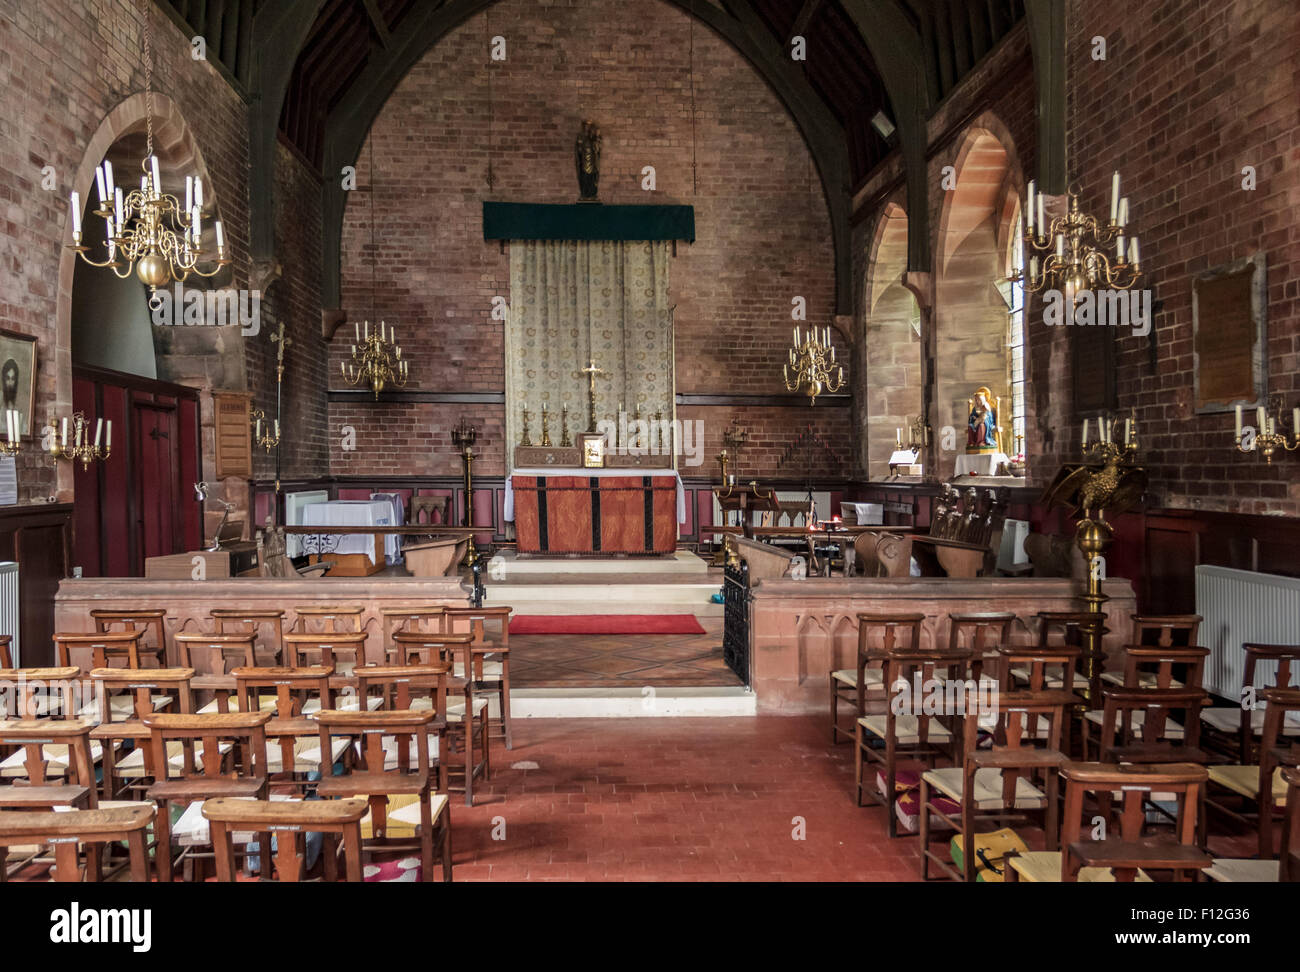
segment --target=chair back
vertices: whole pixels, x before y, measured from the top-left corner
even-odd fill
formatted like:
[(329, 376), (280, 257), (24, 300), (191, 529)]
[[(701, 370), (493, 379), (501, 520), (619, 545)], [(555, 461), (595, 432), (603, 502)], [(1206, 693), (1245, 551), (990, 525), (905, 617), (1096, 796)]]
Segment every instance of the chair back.
[(165, 622), (166, 613), (165, 609), (91, 609), (90, 615), (98, 632), (104, 633), (116, 630), (139, 631), (141, 635), (139, 646), (140, 652), (153, 654), (161, 667), (167, 664), (167, 650)]
[[(1206, 756), (1199, 750), (1200, 711), (1209, 701), (1208, 695), (1200, 688), (1142, 688), (1127, 686), (1104, 689), (1099, 749), (1103, 762), (1129, 762), (1147, 764), (1189, 762), (1203, 762)], [(1182, 724), (1181, 738), (1171, 733), (1173, 720)]]
[(393, 636), (393, 663), (406, 666), (414, 657), (420, 665), (451, 663), (461, 654), (468, 656), (475, 639), (473, 632), (441, 633), (414, 631), (394, 631)]
[[(1153, 840), (1144, 836), (1147, 814), (1146, 803), (1157, 794), (1172, 794), (1177, 802), (1174, 817), (1175, 838), (1166, 863), (1188, 867), (1206, 867), (1211, 860), (1195, 851), (1197, 815), (1208, 776), (1205, 767), (1187, 763), (1155, 766), (1105, 763), (1065, 763), (1060, 769), (1066, 783), (1061, 835), (1062, 881), (1076, 881), (1079, 870), (1095, 852), (1105, 851), (1104, 864), (1113, 869), (1118, 880), (1132, 881), (1143, 866), (1159, 867), (1161, 862), (1152, 852)], [(1101, 838), (1091, 837), (1096, 831), (1095, 808), (1084, 809), (1086, 796), (1095, 807), (1111, 806), (1112, 812), (1102, 820), (1105, 829)], [(1119, 794), (1119, 801), (1112, 800), (1112, 794)]]
[[(62, 668), (75, 665), (82, 670), (109, 667), (110, 660), (124, 660), (127, 667), (140, 668), (140, 641), (143, 636), (142, 630), (133, 629), (122, 631), (98, 632), (61, 632), (53, 635), (58, 663)], [(89, 665), (82, 665), (73, 658), (81, 659), (89, 657)]]
[[(256, 666), (257, 632), (247, 631), (243, 632), (215, 633), (191, 632), (175, 634), (174, 639), (181, 667), (192, 668), (197, 672), (220, 675), (229, 674), (232, 660), (235, 665)], [(204, 655), (204, 665), (196, 664), (196, 658)]]
[(291, 630), (296, 633), (325, 632), (362, 632), (363, 626), (364, 605), (307, 605), (294, 608), (296, 619)]
[[(369, 712), (363, 707), (359, 712), (323, 710), (314, 716), (320, 727), (321, 752), (331, 752), (332, 738), (347, 737), (352, 744), (357, 757), (356, 770), (370, 774), (400, 774), (407, 777), (414, 776), (421, 789), (429, 784), (430, 759), (428, 727), (435, 717), (434, 711), (414, 711), (407, 709), (394, 709)], [(396, 769), (387, 769), (389, 751), (384, 744), (386, 740), (393, 740), (396, 757)], [(388, 792), (380, 787), (375, 793)], [(372, 780), (368, 785), (374, 787)]]
[[(26, 780), (32, 786), (54, 786), (64, 784), (85, 788), (88, 792), (88, 807), (97, 807), (95, 766), (91, 754), (89, 735), (93, 727), (90, 723), (79, 720), (24, 719), (0, 722), (0, 746), (13, 746), (23, 753), (23, 768)], [(67, 746), (66, 773), (58, 772), (52, 765), (53, 746)]]
[[(91, 670), (90, 676), (97, 688), (98, 716), (100, 724), (119, 722), (140, 721), (156, 712), (166, 711), (188, 714), (194, 710), (190, 683), (195, 671), (189, 668), (131, 669), (103, 668)], [(131, 700), (131, 706), (120, 719), (114, 719), (112, 700), (117, 693), (125, 693)]]
[(1130, 642), (1135, 645), (1167, 647), (1184, 647), (1196, 645), (1202, 617), (1198, 615), (1174, 615), (1160, 616), (1150, 615), (1140, 616), (1135, 614), (1132, 618), (1132, 635)]
[[(332, 709), (334, 705), (333, 691), (330, 686), (330, 679), (334, 672), (333, 666), (310, 666), (306, 667), (239, 667), (230, 672), (236, 682), (236, 692), (241, 713), (257, 713), (261, 711), (261, 695), (273, 694), (275, 699), (275, 716), (280, 719), (302, 718), (304, 705), (313, 697), (319, 700), (321, 709)], [(263, 693), (262, 689), (272, 689), (273, 693)]]
[(438, 662), (433, 664), (407, 665), (365, 666), (355, 670), (354, 675), (358, 684), (359, 713), (369, 711), (369, 699), (380, 698), (379, 711), (411, 710), (418, 700), (425, 700), (435, 720), (444, 719), (446, 712), (447, 686), (451, 664)]
[(284, 666), (294, 668), (312, 664), (335, 668), (339, 667), (340, 656), (350, 656), (354, 667), (365, 664), (365, 648), (367, 636), (364, 632), (331, 631), (313, 632), (308, 633), (295, 631), (283, 635)]
[[(948, 651), (926, 651), (897, 649), (883, 653), (885, 690), (887, 699), (885, 744), (892, 749), (899, 735), (898, 722), (900, 717), (916, 717), (916, 729), (917, 745), (923, 748), (929, 745), (930, 730), (937, 719), (944, 719), (950, 728), (953, 724), (953, 717), (960, 717), (965, 710), (966, 684), (966, 668), (972, 656), (968, 650)], [(957, 693), (947, 691), (948, 683), (962, 686), (961, 698), (957, 698)], [(935, 688), (942, 688), (941, 698), (933, 699)]]
[(1036, 616), (1039, 626), (1037, 642), (1040, 647), (1048, 647), (1054, 643), (1058, 645), (1081, 646), (1084, 642), (1084, 633), (1096, 620), (1095, 615), (1087, 612), (1038, 612)]
[(1176, 675), (1186, 688), (1197, 689), (1202, 688), (1205, 659), (1211, 654), (1208, 648), (1192, 646), (1175, 647), (1130, 645), (1124, 648), (1124, 685), (1131, 687), (1153, 683), (1152, 687), (1164, 689), (1172, 687)]
[[(218, 881), (229, 882), (236, 880), (232, 834), (239, 831), (265, 835), (263, 849), (270, 851), (269, 835), (275, 834), (275, 867), (281, 882), (299, 882), (305, 877), (306, 835), (312, 832), (325, 833), (325, 848), (322, 857), (326, 881), (338, 880), (337, 849), (341, 843), (347, 882), (362, 882), (360, 821), (368, 809), (365, 799), (269, 801), (219, 797), (204, 801), (201, 812), (210, 823)], [(262, 871), (264, 878), (271, 873), (271, 862), (263, 858)]]
[[(269, 713), (253, 710), (234, 713), (194, 714), (157, 714), (146, 716), (142, 720), (149, 731), (155, 767), (161, 768), (158, 778), (194, 780), (245, 779), (266, 781), (268, 765), (265, 728), (271, 717)], [(168, 742), (180, 743), (183, 759), (168, 760)], [(201, 758), (195, 759), (194, 748), (196, 741), (202, 744)]]
[(80, 669), (74, 666), (48, 668), (14, 668), (0, 669), (0, 681), (12, 687), (7, 693), (0, 693), (0, 718), (26, 720), (45, 718), (75, 718), (81, 705), (85, 700), (81, 698)]
[(268, 628), (272, 637), (262, 639), (263, 644), (267, 645), (275, 658), (279, 659), (283, 641), (283, 620), (285, 612), (281, 609), (259, 609), (248, 611), (242, 611), (234, 609), (212, 609), (210, 615), (216, 633), (252, 633), (259, 636)]
[(1001, 664), (999, 679), (1000, 690), (1005, 693), (1014, 691), (1012, 680), (1012, 669), (1026, 670), (1028, 675), (1028, 691), (1041, 692), (1049, 689), (1049, 681), (1056, 681), (1062, 689), (1069, 692), (1073, 692), (1073, 678), (1082, 656), (1082, 648), (1078, 646), (1037, 647), (1033, 646), (1003, 645), (997, 649)]
[[(1243, 648), (1245, 654), (1243, 670), (1243, 686), (1240, 711), (1239, 744), (1242, 763), (1249, 763), (1254, 761), (1253, 746), (1254, 727), (1252, 717), (1253, 710), (1260, 706), (1259, 691), (1265, 688), (1293, 689), (1300, 688), (1300, 645), (1271, 645), (1252, 643), (1244, 643)], [(1275, 664), (1271, 683), (1261, 683), (1260, 667)]]

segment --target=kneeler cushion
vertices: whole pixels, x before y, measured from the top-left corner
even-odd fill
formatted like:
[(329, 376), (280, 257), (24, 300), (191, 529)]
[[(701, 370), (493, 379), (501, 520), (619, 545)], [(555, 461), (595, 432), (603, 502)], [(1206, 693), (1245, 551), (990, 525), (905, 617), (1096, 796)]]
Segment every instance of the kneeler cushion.
[(363, 878), (364, 882), (383, 883), (414, 883), (422, 881), (422, 866), (418, 858), (409, 857), (400, 859), (368, 864), (363, 869)]
[[(909, 832), (915, 832), (919, 829), (920, 806), (919, 789), (911, 789), (900, 794), (895, 802), (895, 812), (901, 826)], [(945, 797), (931, 794), (931, 805), (940, 812), (950, 815), (960, 813), (960, 804)]]

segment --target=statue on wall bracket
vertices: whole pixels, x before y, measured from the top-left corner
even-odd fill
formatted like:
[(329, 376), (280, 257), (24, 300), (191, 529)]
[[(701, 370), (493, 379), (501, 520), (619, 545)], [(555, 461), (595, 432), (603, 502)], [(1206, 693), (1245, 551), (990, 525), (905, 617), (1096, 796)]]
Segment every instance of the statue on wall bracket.
[(597, 202), (601, 145), (602, 138), (598, 126), (590, 120), (584, 120), (575, 144), (575, 164), (580, 191), (580, 202)]
[(998, 399), (987, 386), (980, 386), (968, 401), (969, 412), (966, 454), (998, 453), (1002, 451), (999, 440), (998, 409)]

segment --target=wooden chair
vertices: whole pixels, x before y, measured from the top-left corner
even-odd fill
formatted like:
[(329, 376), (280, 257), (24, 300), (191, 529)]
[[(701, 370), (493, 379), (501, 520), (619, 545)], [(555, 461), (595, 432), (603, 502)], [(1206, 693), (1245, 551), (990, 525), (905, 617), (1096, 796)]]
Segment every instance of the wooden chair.
[[(1149, 689), (1154, 691), (1187, 689), (1202, 698), (1203, 668), (1209, 649), (1192, 646), (1182, 647), (1160, 647), (1128, 646), (1123, 650), (1122, 687), (1130, 689)], [(1093, 728), (1102, 724), (1104, 712), (1095, 710), (1085, 712), (1083, 724), (1085, 759), (1092, 740)], [(1129, 707), (1136, 739), (1142, 738), (1144, 713), (1141, 704)], [(1162, 727), (1162, 735), (1172, 738), (1180, 738), (1185, 730), (1183, 724), (1176, 722), (1166, 722)], [(1197, 720), (1196, 730), (1199, 737), (1199, 705), (1192, 714)], [(1175, 671), (1182, 674), (1182, 680), (1174, 679)], [(1101, 696), (1104, 707), (1105, 689)], [(1204, 698), (1202, 705), (1208, 703), (1208, 698)]]
[(0, 717), (11, 719), (74, 718), (81, 707), (79, 680), (82, 671), (74, 666), (46, 668), (12, 668), (0, 669), (0, 681), (14, 686), (13, 704), (14, 712), (7, 711), (7, 703), (0, 697)]
[[(103, 632), (61, 632), (53, 635), (58, 663), (61, 667), (77, 666), (80, 671), (87, 671), (91, 669), (109, 667), (111, 660), (125, 659), (127, 668), (140, 668), (140, 640), (144, 633), (136, 628), (125, 631)], [(74, 655), (79, 658), (89, 655), (90, 665), (84, 666), (74, 661)]]
[(141, 658), (152, 658), (155, 667), (168, 667), (168, 657), (165, 626), (166, 611), (161, 609), (93, 609), (89, 612), (97, 632), (106, 633), (115, 630), (120, 626), (122, 630), (141, 632), (138, 651)]
[[(147, 829), (154, 821), (156, 811), (152, 804), (142, 803), (127, 808), (75, 810), (62, 812), (20, 812), (0, 813), (0, 882), (7, 879), (6, 857), (10, 846), (48, 843), (53, 846), (55, 858), (54, 879), (58, 882), (96, 881), (99, 877), (99, 862), (103, 846), (112, 843), (126, 843), (129, 849), (131, 881), (149, 882), (149, 860), (147, 846)], [(82, 869), (78, 853), (84, 845), (86, 852), (86, 867)]]
[(363, 621), (364, 605), (332, 605), (326, 604), (298, 606), (294, 608), (295, 621), (291, 631), (298, 633), (324, 632), (353, 633), (364, 631)]
[(359, 698), (366, 701), (366, 711), (396, 711), (407, 710), (431, 713), (431, 720), (425, 729), (430, 741), (428, 748), (429, 768), (438, 770), (437, 791), (449, 792), (446, 737), (448, 725), (446, 715), (450, 666), (447, 662), (428, 665), (386, 666), (366, 666), (356, 671)]
[[(1187, 648), (1196, 646), (1202, 618), (1198, 615), (1150, 616), (1136, 616), (1132, 617), (1132, 630), (1128, 646), (1164, 649)], [(1117, 685), (1134, 684), (1143, 688), (1162, 687), (1157, 685), (1157, 672), (1152, 670), (1150, 665), (1144, 665), (1139, 673), (1139, 681), (1135, 683), (1129, 682), (1127, 671), (1107, 671), (1101, 675), (1102, 681)], [(1181, 683), (1175, 680), (1163, 687), (1181, 688)]]
[[(1280, 766), (1300, 764), (1300, 743), (1294, 742), (1285, 748), (1281, 728), (1290, 713), (1300, 713), (1300, 689), (1265, 689), (1260, 693), (1266, 706), (1256, 765), (1229, 764), (1209, 766), (1210, 789), (1206, 799), (1207, 809), (1213, 809), (1247, 826), (1253, 816), (1258, 828), (1258, 856), (1264, 860), (1273, 856), (1273, 826), (1276, 809), (1286, 799), (1286, 788), (1282, 780)], [(1234, 794), (1248, 809), (1236, 811), (1217, 796), (1221, 793), (1224, 798)]]
[(17, 747), (17, 751), (3, 762), (3, 778), (21, 781), (0, 786), (0, 809), (51, 810), (55, 807), (97, 808), (95, 761), (90, 742), (91, 725), (80, 720), (24, 719), (0, 722), (0, 745)]
[[(211, 609), (210, 614), (216, 634), (235, 633), (254, 633), (263, 647), (263, 658), (257, 660), (257, 664), (278, 664), (282, 661), (284, 609), (272, 609), (240, 610), (236, 609)], [(269, 629), (272, 635), (269, 639), (261, 637), (264, 629)]]
[(316, 724), (306, 718), (307, 712), (334, 709), (334, 691), (331, 685), (332, 668), (328, 666), (305, 667), (239, 668), (231, 672), (236, 681), (240, 712), (267, 712), (263, 689), (272, 689), (274, 719), (265, 726), (268, 740), (266, 771), (273, 776), (282, 776), (299, 787), (305, 785), (304, 775), (314, 773), (327, 774), (334, 763), (346, 753), (346, 744), (339, 744), (327, 753), (315, 746)]
[[(448, 681), (449, 696), (446, 711), (448, 729), (447, 742), (459, 745), (464, 753), (464, 783), (467, 805), (473, 806), (473, 783), (476, 778), (488, 779), (490, 774), (489, 716), (487, 699), (475, 693), (475, 680), (453, 676)], [(463, 671), (475, 640), (472, 632), (437, 634), (409, 631), (396, 631), (393, 636), (398, 665), (409, 664), (413, 659), (422, 665), (447, 665), (450, 671), (459, 659)], [(483, 759), (476, 759), (476, 737), (478, 737), (477, 748)]]
[[(1258, 697), (1260, 689), (1270, 687), (1284, 689), (1300, 687), (1300, 645), (1272, 645), (1244, 643), (1243, 686), (1239, 705), (1211, 708), (1200, 713), (1207, 731), (1206, 748), (1227, 754), (1237, 763), (1248, 764), (1257, 760), (1254, 742), (1262, 735), (1266, 706)], [(1283, 737), (1300, 737), (1300, 717), (1283, 723), (1279, 729)], [(1265, 682), (1260, 676), (1260, 665), (1276, 664), (1271, 682)]]
[(1264, 859), (1215, 859), (1211, 867), (1206, 870), (1206, 876), (1218, 882), (1300, 882), (1300, 767), (1287, 767), (1282, 769), (1282, 779), (1287, 788), (1280, 849), (1278, 860)]
[[(510, 709), (509, 639), (509, 623), (512, 607), (504, 606), (475, 608), (454, 606), (446, 608), (442, 614), (443, 630), (448, 633), (463, 633), (467, 630), (474, 640), (460, 650), (460, 659), (454, 664), (453, 675), (459, 678), (466, 677), (467, 666), (472, 666), (475, 694), (479, 691), (496, 692), (501, 736), (508, 751), (512, 748)], [(491, 633), (487, 630), (490, 623), (495, 628)], [(489, 633), (494, 636), (491, 641), (488, 637)]]
[[(1008, 855), (1007, 880), (1049, 882), (1150, 880), (1149, 870), (1171, 870), (1177, 879), (1208, 867), (1212, 859), (1196, 846), (1197, 814), (1207, 777), (1205, 767), (1189, 764), (1170, 764), (1157, 767), (1100, 763), (1067, 763), (1060, 768), (1066, 782), (1061, 841), (1065, 851)], [(1144, 835), (1147, 803), (1156, 793), (1170, 794), (1176, 804), (1174, 838)], [(1085, 817), (1084, 797), (1109, 796), (1120, 793), (1119, 836), (1111, 836), (1112, 820), (1107, 816), (1101, 821), (1106, 829), (1100, 838), (1082, 840), (1083, 832), (1096, 832), (1091, 809)]]
[(235, 666), (256, 667), (257, 633), (252, 631), (219, 633), (189, 632), (176, 634), (173, 638), (181, 667), (192, 668), (196, 673), (191, 682), (191, 689), (196, 693), (213, 693), (213, 698), (197, 708), (200, 715), (229, 711), (236, 683), (230, 673)]
[(314, 717), (320, 727), (320, 749), (324, 752), (334, 739), (342, 736), (358, 755), (355, 769), (346, 775), (323, 777), (316, 790), (324, 799), (363, 797), (369, 805), (368, 817), (362, 821), (364, 841), (367, 828), (376, 847), (385, 851), (407, 849), (412, 846), (390, 832), (390, 820), (396, 828), (408, 830), (418, 839), (413, 846), (419, 847), (424, 881), (432, 881), (436, 848), (440, 853), (444, 882), (452, 881), (449, 798), (444, 794), (434, 794), (431, 782), (429, 740), (434, 711), (396, 710), (372, 712), (342, 712), (324, 709)]
[(1009, 641), (1011, 628), (1017, 618), (1013, 612), (978, 612), (974, 613), (962, 613), (949, 615), (949, 634), (948, 647), (951, 652), (967, 647), (972, 653), (971, 677), (977, 680), (981, 677), (984, 665), (991, 661), (1000, 662), (997, 648)]
[[(342, 632), (326, 631), (309, 633), (294, 631), (283, 636), (285, 666), (295, 668), (307, 665), (319, 665), (332, 668), (344, 674), (365, 663), (366, 634), (361, 632)], [(340, 655), (348, 657), (346, 662)]]
[[(347, 882), (362, 882), (360, 821), (368, 809), (365, 799), (278, 801), (213, 798), (202, 803), (202, 815), (210, 824), (218, 881), (234, 882), (236, 872), (233, 836), (235, 832), (249, 832), (262, 835), (265, 847), (275, 834), (275, 866), (281, 882), (303, 881), (305, 868), (305, 837), (308, 832), (324, 833), (325, 850), (322, 856), (325, 881), (338, 881), (338, 852), (341, 839)], [(270, 856), (262, 857), (263, 880), (270, 872)]]
[[(166, 710), (186, 714), (194, 711), (190, 685), (194, 669), (133, 669), (106, 668), (93, 670), (90, 674), (98, 689), (98, 711), (104, 714), (99, 723), (91, 732), (90, 739), (102, 746), (103, 800), (110, 801), (116, 798), (115, 779), (135, 781), (158, 779), (158, 772), (152, 761), (151, 747), (146, 744), (151, 736), (143, 721), (145, 717)], [(121, 743), (129, 743), (134, 747), (119, 760), (115, 752)], [(124, 708), (116, 704), (112, 693), (125, 693), (121, 698), (129, 704)], [(178, 743), (169, 754), (169, 759), (177, 760), (182, 757)], [(140, 790), (146, 787), (136, 782)]]
[[(963, 747), (962, 765), (928, 770), (921, 775), (920, 801), (921, 877), (927, 881), (931, 862), (950, 878), (974, 883), (978, 870), (975, 843), (977, 822), (1000, 824), (1025, 819), (1027, 813), (1041, 813), (1047, 850), (1057, 849), (1057, 815), (1058, 769), (1067, 759), (1060, 750), (1065, 710), (1075, 702), (1074, 694), (1061, 689), (1035, 692), (992, 694), (997, 706), (990, 712), (968, 704), (961, 714)], [(937, 818), (943, 829), (957, 829), (963, 837), (962, 871), (955, 869), (948, 854), (933, 851), (930, 838)], [(936, 793), (961, 806), (954, 815), (930, 797)], [(992, 732), (992, 748), (977, 748), (981, 731)], [(1040, 737), (1047, 748), (1036, 745)]]
[[(1029, 645), (1003, 645), (996, 650), (999, 657), (999, 692), (1005, 694), (1026, 691), (1037, 693), (1049, 691), (1068, 691), (1073, 700), (1063, 711), (1061, 750), (1067, 754), (1075, 752), (1074, 728), (1077, 722), (1074, 714), (1082, 701), (1076, 692), (1061, 687), (1073, 681), (1072, 676), (1077, 670), (1082, 651), (1080, 646), (1065, 645), (1044, 647)], [(1041, 726), (1035, 738), (1041, 738), (1046, 726)], [(1083, 752), (1081, 742), (1078, 751)]]
[(857, 718), (867, 714), (869, 694), (876, 703), (884, 700), (884, 655), (898, 647), (914, 651), (922, 650), (922, 626), (925, 614), (878, 615), (865, 613), (858, 615), (858, 639), (856, 667), (847, 669), (831, 669), (830, 674), (830, 696), (832, 744), (838, 744), (838, 735), (843, 734), (850, 739), (856, 738), (857, 732), (845, 729), (837, 720), (840, 702), (853, 704)]
[[(884, 688), (889, 701), (883, 714), (862, 716), (857, 719), (855, 757), (856, 806), (861, 806), (864, 792), (887, 808), (889, 837), (897, 837), (897, 823), (894, 805), (898, 765), (902, 760), (919, 761), (932, 769), (939, 757), (953, 758), (954, 726), (961, 713), (959, 707), (946, 698), (935, 713), (919, 700), (908, 701), (918, 680), (924, 691), (938, 681), (963, 680), (971, 656), (970, 652), (895, 650), (884, 655)], [(884, 779), (883, 792), (866, 779), (867, 763), (880, 765)], [(871, 744), (874, 739), (883, 743), (883, 752)]]
[[(160, 805), (155, 825), (157, 874), (160, 882), (171, 882), (173, 874), (172, 841), (183, 847), (182, 859), (198, 856), (194, 848), (209, 843), (206, 824), (199, 811), (203, 801), (220, 796), (260, 800), (267, 796), (268, 764), (265, 728), (272, 715), (263, 712), (202, 714), (156, 714), (142, 719), (150, 733), (154, 767), (166, 767), (166, 778), (155, 782), (146, 792), (146, 798)], [(168, 743), (180, 742), (184, 757), (175, 764), (168, 757)], [(172, 803), (184, 805), (185, 810), (173, 827), (170, 817)], [(271, 859), (270, 835), (264, 835), (261, 850), (263, 862)], [(201, 751), (195, 755), (195, 742), (200, 743)]]
[[(1100, 731), (1097, 745), (1099, 761), (1145, 765), (1175, 763), (1205, 764), (1210, 757), (1199, 747), (1200, 710), (1208, 701), (1208, 696), (1199, 688), (1142, 688), (1121, 687), (1104, 689)], [(1171, 718), (1172, 712), (1184, 714), (1181, 723)]]

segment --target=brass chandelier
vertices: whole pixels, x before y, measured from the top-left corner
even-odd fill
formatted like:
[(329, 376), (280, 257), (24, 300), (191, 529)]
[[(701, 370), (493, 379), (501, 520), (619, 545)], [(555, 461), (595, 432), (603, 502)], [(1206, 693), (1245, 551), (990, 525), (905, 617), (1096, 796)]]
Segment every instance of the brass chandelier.
[(144, 10), (144, 34), (146, 137), (146, 150), (139, 187), (126, 190), (115, 184), (112, 163), (106, 159), (96, 170), (96, 186), (99, 202), (93, 214), (104, 221), (107, 258), (99, 261), (89, 255), (90, 247), (83, 244), (81, 204), (77, 191), (70, 194), (74, 244), (70, 246), (89, 266), (110, 268), (119, 278), (126, 279), (133, 273), (153, 292), (173, 281), (182, 282), (191, 274), (210, 279), (231, 262), (225, 255), (223, 224), (219, 220), (214, 223), (217, 255), (209, 270), (200, 269), (200, 264), (212, 259), (202, 251), (203, 189), (202, 178), (187, 176), (184, 209), (176, 196), (162, 192), (158, 158), (153, 149), (152, 84), (152, 32), (148, 6)]
[(1095, 290), (1130, 290), (1143, 276), (1140, 267), (1140, 245), (1137, 235), (1128, 230), (1129, 202), (1120, 193), (1120, 176), (1116, 171), (1113, 175), (1109, 222), (1104, 224), (1079, 208), (1079, 186), (1072, 184), (1067, 190), (1068, 204), (1066, 213), (1048, 222), (1045, 217), (1043, 194), (1035, 192), (1035, 182), (1029, 182), (1026, 200), (1024, 242), (1029, 266), (1013, 269), (1008, 280), (1021, 284), (1028, 293), (1054, 289), (1068, 295)]
[(794, 344), (788, 351), (788, 363), (783, 365), (783, 376), (787, 390), (793, 392), (804, 386), (811, 405), (815, 405), (816, 397), (824, 391), (833, 393), (839, 391), (844, 385), (843, 368), (836, 361), (835, 350), (831, 343), (829, 327), (820, 329), (814, 327), (801, 334), (801, 330), (797, 325), (794, 329)]
[(389, 327), (382, 320), (376, 333), (370, 334), (368, 319), (363, 326), (354, 323), (356, 343), (351, 346), (351, 362), (340, 361), (342, 377), (350, 384), (355, 386), (363, 381), (370, 386), (376, 400), (386, 386), (404, 387), (409, 377), (408, 361), (402, 358), (402, 350), (395, 340), (395, 328)]

